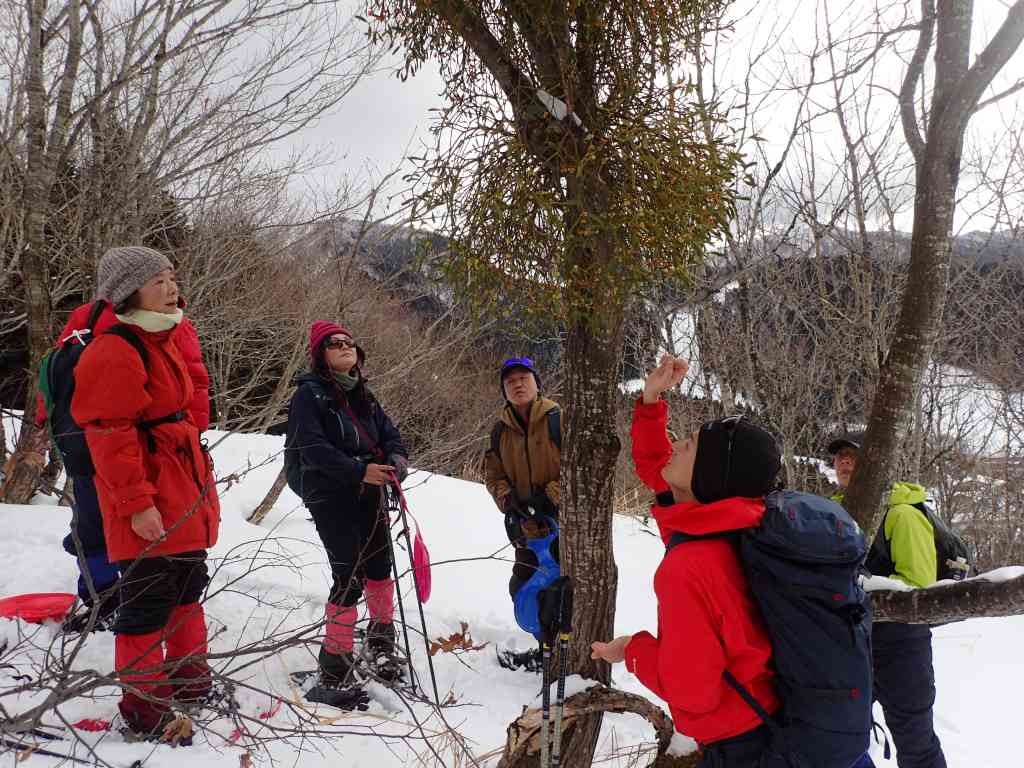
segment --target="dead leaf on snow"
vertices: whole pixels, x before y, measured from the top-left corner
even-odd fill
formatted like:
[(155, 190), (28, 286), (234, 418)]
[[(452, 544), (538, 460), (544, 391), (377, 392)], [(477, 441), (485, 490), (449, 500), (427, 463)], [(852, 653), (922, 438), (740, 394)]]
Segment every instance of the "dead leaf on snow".
[(447, 638), (440, 637), (430, 643), (429, 654), (433, 656), (440, 652), (447, 653), (455, 653), (461, 651), (478, 651), (484, 649), (490, 643), (486, 642), (475, 646), (467, 622), (460, 622), (461, 631), (452, 634)]

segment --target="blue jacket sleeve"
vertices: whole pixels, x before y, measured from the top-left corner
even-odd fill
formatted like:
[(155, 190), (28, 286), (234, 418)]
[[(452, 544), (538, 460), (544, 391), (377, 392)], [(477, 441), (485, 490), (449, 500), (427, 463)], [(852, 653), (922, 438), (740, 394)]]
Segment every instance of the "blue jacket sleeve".
[(290, 448), (299, 450), (303, 467), (333, 475), (341, 484), (354, 485), (361, 483), (365, 474), (365, 464), (347, 454), (332, 444), (328, 439), (321, 420), (322, 410), (316, 401), (316, 394), (308, 387), (300, 386), (294, 394), (289, 411), (289, 421), (294, 420), (295, 424), (291, 439)]

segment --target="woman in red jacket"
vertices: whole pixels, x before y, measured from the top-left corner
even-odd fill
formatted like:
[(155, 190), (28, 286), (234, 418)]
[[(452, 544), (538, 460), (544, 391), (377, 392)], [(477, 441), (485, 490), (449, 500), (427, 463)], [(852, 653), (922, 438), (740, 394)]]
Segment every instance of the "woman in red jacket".
[[(104, 538), (101, 513), (92, 475), (72, 475), (70, 479), (74, 492), (71, 532), (62, 541), (65, 551), (75, 557), (80, 569), (77, 590), (80, 599), (87, 610), (78, 612), (64, 621), (64, 631), (81, 632), (89, 626), (93, 608), (98, 612), (92, 629), (101, 630), (110, 629), (118, 603), (118, 594), (115, 587), (119, 574), (118, 563), (109, 559)], [(195, 391), (188, 410), (201, 433), (209, 427), (209, 375), (202, 357), (198, 336), (187, 316), (171, 331), (171, 337), (186, 364)], [(93, 339), (119, 323), (109, 293), (115, 286), (111, 279), (117, 276), (108, 270), (98, 273), (97, 301), (84, 304), (73, 310), (57, 340), (59, 346), (85, 329)], [(39, 394), (37, 409), (37, 426), (42, 427), (48, 417), (43, 397)], [(93, 593), (99, 597), (98, 605), (93, 605)], [(185, 302), (179, 297), (179, 307), (184, 310)], [(76, 538), (82, 550), (80, 559)], [(94, 591), (90, 589), (87, 579), (91, 580)], [(109, 267), (113, 262), (103, 262)]]
[[(668, 703), (676, 729), (696, 740), (703, 748), (701, 768), (756, 768), (770, 741), (768, 730), (755, 712), (725, 680), (730, 672), (771, 715), (779, 708), (770, 665), (772, 648), (733, 545), (722, 538), (693, 541), (668, 552), (655, 572), (654, 586), (658, 602), (658, 637), (645, 632), (592, 644), (592, 657), (614, 663), (623, 661), (643, 684)], [(673, 444), (667, 436), (668, 407), (659, 394), (681, 382), (689, 366), (668, 354), (646, 380), (642, 399), (635, 406), (632, 430), (634, 464), (639, 478), (658, 495), (652, 511), (666, 545), (675, 531), (698, 535), (756, 526), (764, 513), (763, 496), (773, 489), (780, 466), (780, 453), (773, 436), (749, 422), (710, 421), (690, 436)]]
[(115, 624), (115, 667), (125, 688), (119, 707), (129, 729), (141, 735), (158, 734), (171, 717), (169, 700), (193, 701), (210, 691), (206, 623), (200, 600), (207, 584), (206, 550), (217, 541), (219, 507), (210, 460), (200, 440), (200, 431), (189, 408), (196, 397), (191, 375), (174, 335), (184, 318), (170, 261), (156, 250), (135, 246), (109, 249), (99, 265), (101, 287), (112, 303), (121, 325), (102, 334), (87, 347), (75, 369), (76, 386), (71, 415), (83, 426), (96, 473), (95, 478), (109, 557), (121, 565), (120, 606)]

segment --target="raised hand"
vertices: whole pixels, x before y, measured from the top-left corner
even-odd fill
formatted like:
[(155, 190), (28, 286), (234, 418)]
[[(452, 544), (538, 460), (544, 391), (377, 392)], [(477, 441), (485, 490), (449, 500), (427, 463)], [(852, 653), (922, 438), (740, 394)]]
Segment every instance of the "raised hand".
[(658, 366), (649, 373), (644, 383), (643, 399), (644, 403), (652, 403), (657, 401), (661, 393), (679, 384), (688, 372), (688, 363), (684, 360), (666, 353), (662, 357)]

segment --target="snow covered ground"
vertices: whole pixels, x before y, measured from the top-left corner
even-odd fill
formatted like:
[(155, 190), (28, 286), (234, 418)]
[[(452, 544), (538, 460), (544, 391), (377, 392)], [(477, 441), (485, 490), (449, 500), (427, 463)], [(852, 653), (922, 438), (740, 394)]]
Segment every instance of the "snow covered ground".
[[(292, 701), (287, 670), (311, 668), (315, 662), (301, 646), (285, 649), (243, 669), (229, 653), (273, 634), (281, 637), (318, 622), (330, 580), (315, 530), (297, 499), (287, 489), (261, 527), (243, 520), (269, 488), (280, 464), (265, 460), (279, 453), (283, 439), (258, 435), (229, 435), (214, 451), (219, 478), (239, 474), (240, 480), (222, 485), (222, 538), (211, 554), (216, 569), (207, 605), (212, 633), (211, 653), (226, 655), (214, 663), (255, 688), (238, 692), (242, 713), (254, 719), (248, 726), (258, 736), (260, 722), (284, 728), (299, 716), (287, 705), (276, 710), (267, 690)], [(462, 735), (481, 766), (494, 766), (508, 725), (526, 705), (536, 705), (540, 684), (539, 676), (502, 669), (496, 661), (495, 647), (528, 647), (533, 641), (515, 626), (507, 590), (510, 562), (500, 518), (482, 485), (416, 472), (406, 482), (410, 507), (421, 525), (434, 562), (432, 595), (425, 612), (431, 638), (457, 633), (465, 621), (476, 644), (488, 643), (484, 650), (434, 656), (441, 696), (454, 702), (443, 710), (443, 718)], [(232, 762), (251, 750), (253, 762), (330, 766), (472, 765), (441, 736), (425, 741), (416, 722), (429, 734), (438, 731), (440, 720), (427, 704), (405, 705), (389, 690), (373, 686), (370, 712), (344, 715), (320, 727), (343, 736), (281, 739), (256, 748), (245, 736), (231, 741), (236, 725), (226, 718), (214, 722), (186, 752), (163, 746), (125, 743), (117, 733), (84, 734), (104, 759), (118, 766), (144, 759), (146, 766), (170, 766), (184, 757), (195, 767)], [(1001, 768), (1019, 763), (1017, 702), (1024, 683), (1024, 657), (1019, 653), (1024, 617), (975, 621), (938, 628), (934, 642), (938, 684), (937, 725), (951, 768)], [(26, 592), (73, 591), (75, 564), (60, 548), (70, 512), (42, 498), (34, 505), (0, 507), (4, 533), (0, 542), (0, 596)], [(619, 568), (617, 634), (656, 626), (651, 581), (662, 551), (659, 539), (636, 519), (616, 519), (614, 548)], [(651, 742), (654, 734), (638, 716), (607, 717), (600, 752), (625, 755), (628, 746)], [(112, 687), (96, 698), (71, 701), (60, 712), (69, 723), (84, 717), (114, 719), (118, 694)], [(113, 662), (112, 636), (101, 634), (88, 638), (74, 667), (109, 671)], [(58, 637), (55, 628), (0, 620), (0, 638), (16, 641), (20, 633), (32, 633), (40, 649)], [(619, 665), (613, 672), (617, 686), (640, 694), (646, 690)], [(423, 641), (413, 643), (416, 668), (426, 675)], [(0, 692), (13, 684), (12, 671), (0, 669)], [(34, 754), (29, 765), (56, 764), (57, 760)], [(416, 611), (406, 578), (405, 609)], [(628, 757), (620, 756), (601, 765), (628, 765)], [(74, 747), (66, 741), (45, 745), (58, 751)], [(15, 712), (37, 701), (22, 695)], [(323, 706), (318, 714), (334, 719), (339, 712)], [(88, 752), (79, 744), (74, 754), (88, 758)], [(879, 767), (895, 767), (877, 754)], [(405, 551), (399, 551), (399, 564), (408, 564)], [(41, 649), (31, 656), (37, 664), (43, 658)]]

